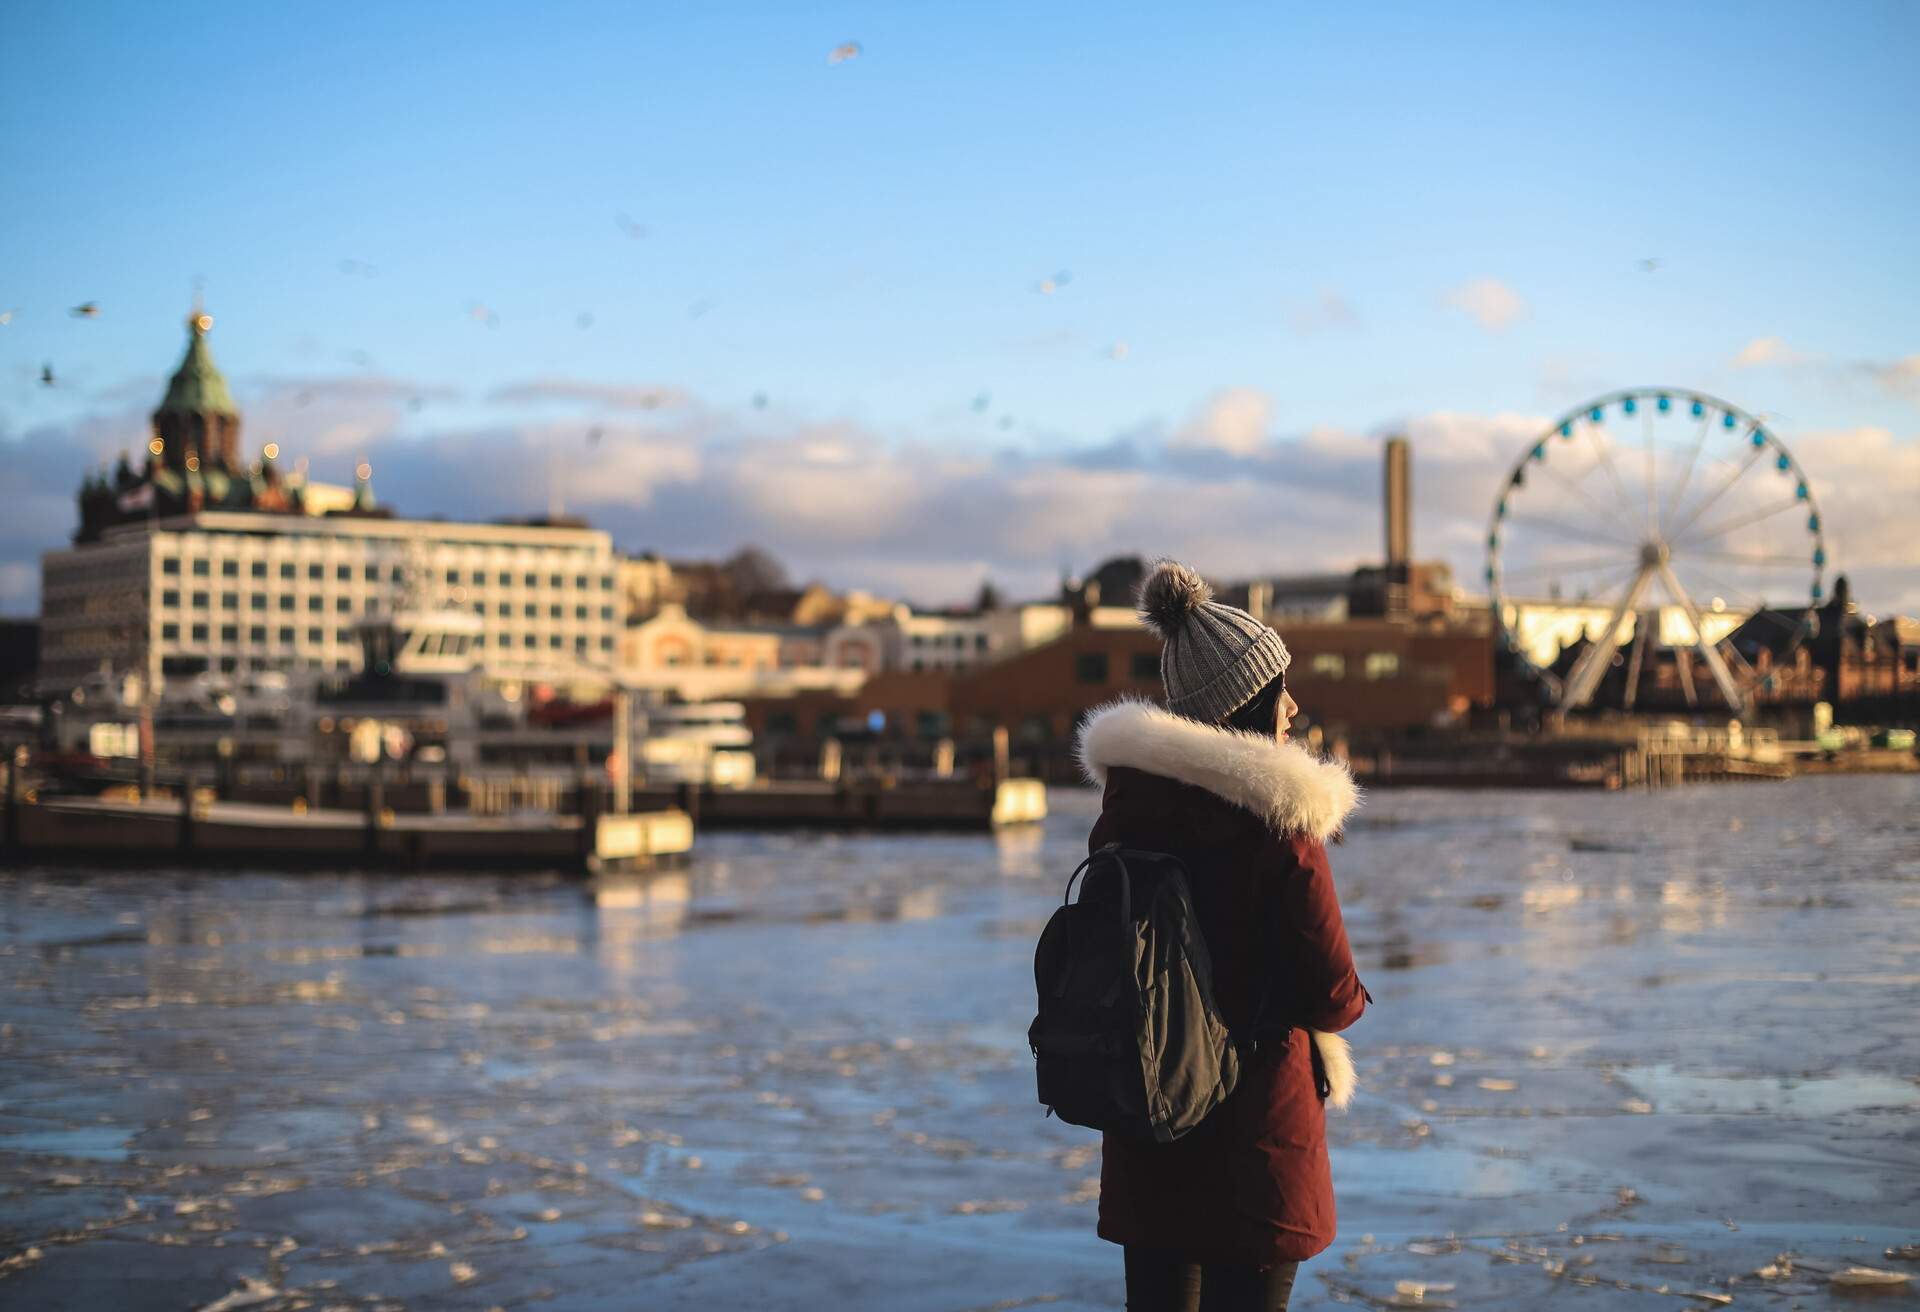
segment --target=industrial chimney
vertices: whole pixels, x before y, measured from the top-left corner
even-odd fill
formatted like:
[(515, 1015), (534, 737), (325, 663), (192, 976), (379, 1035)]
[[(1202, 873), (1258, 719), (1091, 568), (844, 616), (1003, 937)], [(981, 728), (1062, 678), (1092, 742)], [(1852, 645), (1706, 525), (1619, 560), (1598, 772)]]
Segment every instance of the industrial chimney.
[(1409, 441), (1404, 437), (1396, 436), (1388, 439), (1385, 446), (1384, 489), (1385, 575), (1385, 613), (1390, 618), (1403, 618), (1408, 614), (1411, 565), (1411, 478)]

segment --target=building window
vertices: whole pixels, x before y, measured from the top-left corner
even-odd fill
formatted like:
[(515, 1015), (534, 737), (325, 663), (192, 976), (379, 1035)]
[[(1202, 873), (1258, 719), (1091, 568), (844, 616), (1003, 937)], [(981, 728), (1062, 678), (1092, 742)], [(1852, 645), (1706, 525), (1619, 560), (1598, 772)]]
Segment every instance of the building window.
[(295, 599), (291, 594), (281, 594), (278, 598), (278, 609), (282, 611), (293, 611)]
[(1310, 665), (1311, 675), (1335, 680), (1345, 678), (1345, 656), (1337, 653), (1318, 653), (1313, 656)]
[(523, 607), (523, 614), (525, 618), (537, 618), (539, 611), (538, 605), (532, 603), (526, 603)]
[(1158, 654), (1150, 652), (1136, 652), (1131, 655), (1130, 665), (1131, 677), (1135, 680), (1156, 680), (1160, 674)]
[(208, 561), (204, 559), (195, 559), (192, 565), (192, 574), (196, 577), (208, 577), (210, 572), (210, 566)]
[(317, 627), (309, 627), (306, 631), (306, 639), (309, 644), (318, 645), (324, 643), (324, 629)]
[(278, 643), (285, 645), (291, 645), (295, 639), (295, 629), (290, 626), (281, 626), (278, 630)]
[(563, 640), (560, 634), (550, 634), (548, 637), (548, 647), (551, 649), (559, 649), (562, 645)]
[(1104, 652), (1085, 652), (1076, 656), (1076, 677), (1079, 683), (1094, 684), (1105, 683), (1109, 676), (1109, 661), (1108, 654)]
[(164, 557), (161, 562), (161, 570), (164, 575), (177, 576), (180, 572), (180, 563), (177, 557)]
[(496, 610), (497, 614), (502, 617), (510, 616), (512, 608), (510, 603), (503, 601), (496, 604)]
[(538, 575), (529, 572), (523, 575), (523, 585), (527, 588), (536, 588), (538, 585)]
[(599, 616), (602, 621), (611, 621), (613, 617), (613, 610), (611, 606), (601, 606), (599, 612)]
[(1376, 680), (1396, 677), (1400, 671), (1400, 658), (1397, 653), (1385, 652), (1374, 652), (1367, 655), (1365, 663), (1365, 677), (1370, 680)]
[(317, 563), (313, 563), (308, 565), (307, 576), (311, 581), (318, 581), (322, 579), (324, 575), (324, 569), (322, 565)]
[(363, 569), (364, 580), (368, 582), (378, 582), (381, 576), (381, 567), (375, 563), (367, 563)]
[(194, 591), (192, 595), (192, 606), (199, 609), (207, 609), (210, 604), (210, 593), (203, 591)]
[(286, 581), (292, 581), (295, 577), (295, 567), (293, 563), (289, 562), (282, 562), (279, 567), (279, 578)]
[(351, 581), (353, 576), (352, 566), (347, 564), (341, 564), (336, 567), (336, 579), (339, 581)]
[(450, 585), (457, 585), (462, 582), (461, 571), (456, 568), (446, 570), (445, 580)]
[(983, 652), (987, 651), (989, 647), (989, 637), (986, 633), (975, 634), (975, 647), (976, 651)]
[(336, 598), (336, 604), (335, 608), (338, 613), (347, 613), (351, 611), (352, 607), (351, 599), (344, 596)]
[(256, 592), (251, 595), (250, 602), (251, 606), (255, 609), (263, 610), (267, 608), (268, 604), (267, 594)]
[(793, 711), (773, 711), (768, 714), (766, 722), (766, 732), (770, 734), (792, 734), (797, 732), (797, 717)]
[(179, 625), (174, 622), (166, 622), (161, 625), (161, 636), (163, 641), (176, 641), (179, 636)]
[(561, 588), (565, 586), (565, 581), (564, 576), (557, 574), (550, 575), (549, 583), (552, 588), (557, 589)]
[(324, 606), (324, 599), (318, 595), (310, 595), (307, 599), (307, 609), (311, 612), (317, 612), (322, 610)]
[(203, 643), (207, 641), (209, 636), (209, 625), (203, 622), (191, 624), (191, 640), (197, 643)]
[(222, 564), (221, 572), (223, 577), (228, 578), (238, 578), (238, 562), (233, 560), (224, 560)]
[(612, 636), (602, 634), (598, 640), (599, 649), (603, 652), (610, 652), (614, 646)]
[(575, 607), (575, 618), (582, 621), (586, 620), (588, 616), (588, 610), (586, 606), (582, 605)]
[(222, 592), (221, 597), (221, 606), (228, 610), (237, 610), (239, 606), (239, 594), (232, 592)]
[(254, 644), (264, 644), (266, 640), (266, 627), (262, 625), (255, 625), (249, 627), (249, 641)]
[(162, 591), (161, 598), (161, 604), (165, 607), (177, 607), (180, 602), (180, 593), (176, 588)]
[(343, 627), (335, 629), (335, 640), (340, 643), (350, 643), (352, 639), (352, 631), (350, 628)]
[(589, 649), (589, 642), (587, 638), (580, 637), (575, 640), (575, 651), (577, 655), (586, 655)]
[(267, 576), (267, 566), (265, 561), (256, 561), (251, 563), (250, 572), (250, 576), (255, 579), (265, 579)]
[(562, 618), (563, 612), (563, 607), (558, 604), (551, 604), (549, 607), (549, 616), (553, 619), (558, 619)]
[(238, 643), (238, 625), (228, 624), (220, 627), (220, 638), (223, 643)]

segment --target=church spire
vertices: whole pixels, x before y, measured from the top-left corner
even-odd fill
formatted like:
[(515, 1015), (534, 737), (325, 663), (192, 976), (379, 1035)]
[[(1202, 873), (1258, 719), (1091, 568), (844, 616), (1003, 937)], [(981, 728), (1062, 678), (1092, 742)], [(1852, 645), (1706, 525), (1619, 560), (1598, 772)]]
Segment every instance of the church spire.
[(186, 352), (152, 418), (155, 433), (162, 445), (161, 461), (178, 472), (186, 471), (190, 457), (197, 465), (234, 471), (241, 467), (237, 447), (239, 419), (227, 382), (213, 360), (205, 339), (213, 323), (196, 294), (194, 306), (187, 319), (188, 341)]

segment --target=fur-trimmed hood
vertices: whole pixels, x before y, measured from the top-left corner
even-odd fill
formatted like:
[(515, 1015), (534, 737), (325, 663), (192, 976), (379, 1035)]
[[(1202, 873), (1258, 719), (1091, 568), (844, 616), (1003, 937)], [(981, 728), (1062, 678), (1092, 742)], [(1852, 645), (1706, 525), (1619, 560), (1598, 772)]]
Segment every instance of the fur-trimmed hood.
[(1078, 734), (1077, 751), (1082, 768), (1091, 782), (1104, 787), (1109, 768), (1129, 767), (1198, 787), (1258, 815), (1275, 833), (1300, 833), (1323, 843), (1339, 830), (1359, 802), (1359, 791), (1344, 763), (1318, 760), (1299, 746), (1260, 735), (1221, 728), (1178, 716), (1148, 702), (1124, 699), (1092, 711)]

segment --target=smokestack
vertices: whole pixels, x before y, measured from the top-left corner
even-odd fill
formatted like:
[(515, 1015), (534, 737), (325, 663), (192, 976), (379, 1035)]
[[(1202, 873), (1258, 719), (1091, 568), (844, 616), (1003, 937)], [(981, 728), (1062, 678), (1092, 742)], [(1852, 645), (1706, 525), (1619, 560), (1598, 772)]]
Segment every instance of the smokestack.
[(1395, 436), (1388, 439), (1385, 446), (1384, 479), (1384, 507), (1386, 612), (1389, 617), (1403, 617), (1408, 610), (1411, 556), (1411, 488), (1410, 445), (1405, 437)]

